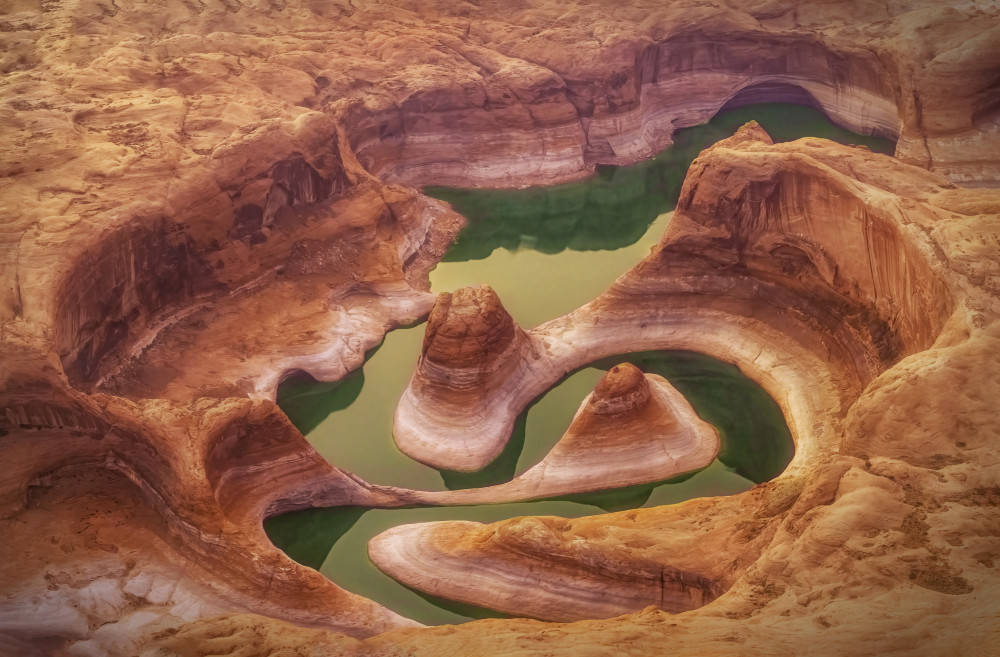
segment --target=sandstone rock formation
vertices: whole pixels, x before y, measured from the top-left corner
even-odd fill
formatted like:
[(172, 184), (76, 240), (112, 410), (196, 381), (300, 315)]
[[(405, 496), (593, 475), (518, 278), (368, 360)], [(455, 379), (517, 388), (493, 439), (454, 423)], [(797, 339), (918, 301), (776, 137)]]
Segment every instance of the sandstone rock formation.
[[(364, 654), (480, 654), (630, 652), (724, 653), (981, 654), (995, 643), (997, 490), (998, 207), (997, 192), (953, 185), (998, 181), (997, 9), (990, 3), (772, 1), (558, 2), (406, 3), (206, 0), (196, 3), (13, 0), (0, 14), (0, 444), (4, 448), (0, 633), (2, 652), (25, 655), (208, 654), (322, 650)], [(778, 399), (798, 440), (795, 461), (784, 477), (739, 496), (575, 521), (538, 533), (555, 545), (587, 545), (586, 554), (687, 573), (718, 583), (726, 593), (699, 610), (670, 617), (653, 609), (612, 620), (554, 626), (516, 619), (425, 630), (291, 562), (268, 542), (259, 524), (266, 515), (319, 504), (395, 505), (413, 503), (411, 493), (373, 488), (323, 462), (269, 401), (281, 376), (294, 368), (332, 379), (358, 366), (385, 331), (430, 311), (425, 272), (438, 260), (462, 220), (406, 185), (436, 182), (500, 186), (550, 182), (586, 175), (594, 162), (628, 162), (667, 145), (674, 128), (699, 122), (723, 106), (763, 98), (811, 102), (846, 124), (898, 138), (898, 162), (815, 140), (772, 146), (753, 140), (719, 147), (692, 167), (680, 212), (659, 250), (598, 301), (530, 336), (552, 355), (541, 378), (623, 348), (696, 348), (736, 363)], [(565, 572), (583, 576), (581, 553), (563, 549)], [(516, 571), (501, 540), (483, 555)]]
[[(517, 616), (567, 622), (587, 618), (607, 618), (637, 611), (651, 605), (674, 614), (703, 606), (725, 591), (722, 585), (698, 573), (669, 568), (656, 561), (645, 561), (627, 552), (611, 553), (578, 536), (568, 537), (564, 533), (572, 524), (557, 518), (524, 517), (494, 527), (468, 522), (421, 523), (394, 527), (370, 541), (369, 554), (373, 562), (406, 585), (438, 596), (487, 607)], [(460, 585), (456, 580), (455, 572), (463, 572)]]
[[(714, 460), (720, 449), (719, 436), (714, 427), (699, 418), (689, 403), (668, 381), (657, 375), (644, 374), (631, 363), (623, 363), (609, 370), (592, 393), (585, 398), (567, 431), (540, 462), (508, 482), (480, 488), (442, 492), (411, 492), (412, 498), (426, 504), (483, 504), (541, 499), (624, 488), (631, 486), (660, 482), (704, 468)], [(381, 569), (395, 576), (395, 567), (390, 561), (375, 561)]]
[[(476, 288), (465, 288), (438, 296), (428, 318), (421, 354), (413, 376), (398, 405), (394, 420), (394, 437), (401, 451), (413, 458), (436, 468), (457, 471), (479, 471), (501, 452), (512, 430), (516, 414), (511, 410), (524, 404), (510, 389), (499, 386), (518, 375), (524, 368), (523, 360), (535, 357), (526, 336), (503, 307), (495, 292), (486, 285)], [(461, 415), (462, 425), (456, 425), (452, 420), (455, 415)]]
[(626, 363), (611, 368), (583, 403), (566, 433), (541, 462), (517, 478), (529, 485), (552, 491), (553, 495), (617, 488), (669, 479), (708, 466), (719, 452), (719, 439), (716, 430), (697, 416), (686, 399), (663, 378), (656, 375), (645, 375), (633, 365)]
[[(444, 597), (550, 619), (588, 618), (650, 603), (663, 571), (671, 582), (708, 582), (697, 595), (685, 584), (686, 604), (711, 600), (719, 589), (728, 593), (686, 618), (778, 619), (859, 618), (885, 608), (881, 589), (892, 592), (891, 628), (906, 637), (908, 621), (945, 595), (955, 620), (975, 625), (980, 613), (995, 614), (999, 584), (989, 568), (990, 538), (1000, 518), (992, 507), (997, 473), (989, 468), (989, 436), (998, 419), (984, 415), (979, 391), (962, 387), (951, 400), (926, 407), (934, 386), (968, 367), (968, 358), (983, 358), (995, 342), (993, 313), (1000, 311), (988, 273), (969, 268), (969, 253), (998, 248), (974, 236), (985, 225), (995, 225), (1000, 190), (960, 190), (939, 176), (866, 151), (810, 139), (775, 146), (756, 125), (749, 125), (703, 152), (691, 168), (673, 222), (656, 250), (590, 305), (531, 331), (532, 340), (561, 347), (547, 351), (550, 361), (593, 354), (618, 342), (652, 348), (669, 343), (740, 363), (782, 406), (796, 440), (796, 456), (782, 477), (741, 495), (573, 521), (512, 520), (488, 526), (454, 522), (396, 528), (371, 543), (372, 557), (407, 584)], [(946, 406), (975, 419), (977, 438), (971, 443), (942, 428), (939, 416), (909, 422)], [(615, 592), (607, 602), (589, 594), (609, 579), (635, 581), (631, 601)], [(930, 526), (946, 527), (956, 542), (949, 549), (931, 548)], [(844, 570), (858, 575), (849, 604), (839, 596)], [(906, 426), (921, 440), (889, 438)], [(791, 563), (812, 565), (781, 574)], [(664, 599), (680, 604), (666, 584)], [(996, 378), (979, 383), (992, 390)]]

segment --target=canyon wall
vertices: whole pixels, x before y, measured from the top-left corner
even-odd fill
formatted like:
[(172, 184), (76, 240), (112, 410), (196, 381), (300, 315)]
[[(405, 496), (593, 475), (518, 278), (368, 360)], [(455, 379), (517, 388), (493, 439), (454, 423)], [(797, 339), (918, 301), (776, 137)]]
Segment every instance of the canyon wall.
[[(402, 3), (218, 1), (163, 6), (96, 0), (32, 3), (14, 0), (0, 14), (0, 198), (0, 442), (8, 459), (0, 484), (7, 558), (0, 569), (0, 648), (17, 655), (204, 654), (241, 650), (382, 654), (503, 654), (623, 650), (678, 653), (815, 652), (830, 628), (851, 629), (846, 653), (983, 654), (996, 613), (996, 391), (998, 197), (982, 186), (998, 182), (997, 9), (986, 3), (675, 2), (668, 4), (454, 2)], [(437, 183), (503, 187), (556, 182), (588, 175), (595, 163), (628, 163), (668, 145), (674, 129), (704, 121), (720, 108), (765, 98), (813, 104), (843, 125), (897, 139), (897, 161), (813, 139), (777, 146), (747, 134), (700, 157), (688, 176), (679, 214), (655, 252), (591, 305), (528, 333), (550, 357), (531, 384), (542, 390), (570, 367), (623, 349), (694, 348), (737, 364), (776, 397), (798, 442), (795, 459), (784, 477), (737, 496), (573, 521), (521, 520), (494, 528), (429, 528), (416, 544), (430, 552), (453, 545), (433, 534), (461, 535), (462, 564), (491, 559), (509, 579), (524, 566), (510, 551), (550, 546), (562, 561), (553, 575), (586, 587), (589, 563), (620, 563), (593, 581), (637, 594), (612, 614), (672, 598), (711, 604), (677, 616), (650, 609), (609, 621), (551, 625), (514, 619), (427, 630), (287, 559), (262, 533), (263, 517), (316, 505), (400, 506), (419, 501), (419, 493), (371, 486), (323, 461), (271, 402), (280, 378), (296, 370), (330, 381), (358, 367), (386, 331), (431, 312), (427, 275), (463, 223), (460, 216), (410, 186)], [(530, 601), (541, 617), (560, 593)], [(477, 546), (478, 531), (503, 537)]]

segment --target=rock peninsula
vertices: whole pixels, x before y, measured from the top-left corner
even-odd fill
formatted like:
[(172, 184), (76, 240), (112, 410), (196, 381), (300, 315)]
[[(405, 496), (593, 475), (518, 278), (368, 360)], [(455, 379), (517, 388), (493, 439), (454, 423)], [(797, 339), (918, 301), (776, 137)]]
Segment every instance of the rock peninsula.
[[(12, 0), (0, 12), (0, 244), (0, 528), (6, 543), (0, 566), (0, 654), (35, 655), (495, 655), (673, 654), (988, 655), (997, 643), (1000, 395), (1000, 97), (1000, 12), (993, 2), (762, 0), (575, 2), (222, 0), (157, 4), (99, 0)], [(501, 388), (518, 376), (527, 390), (500, 414), (512, 415), (568, 372), (605, 356), (646, 349), (693, 349), (737, 365), (778, 401), (796, 440), (796, 455), (785, 473), (740, 495), (578, 519), (519, 518), (491, 525), (444, 523), (395, 530), (392, 557), (433, 574), (408, 580), (416, 588), (561, 624), (518, 618), (426, 629), (294, 562), (266, 539), (263, 518), (314, 506), (406, 507), (428, 493), (374, 486), (322, 459), (273, 402), (278, 382), (295, 371), (332, 381), (359, 367), (387, 331), (432, 315), (425, 365), (466, 361), (449, 349), (457, 319), (429, 289), (428, 276), (464, 222), (461, 215), (419, 192), (424, 184), (513, 187), (585, 178), (599, 164), (633, 163), (669, 146), (676, 129), (704, 122), (721, 109), (765, 100), (812, 105), (846, 127), (898, 140), (894, 158), (817, 139), (775, 144), (754, 125), (702, 153), (688, 172), (676, 213), (657, 248), (593, 302), (537, 328), (509, 324), (485, 291), (478, 292), (486, 347), (469, 371)], [(491, 346), (518, 354), (513, 366), (491, 360)], [(577, 431), (601, 424), (595, 413)]]

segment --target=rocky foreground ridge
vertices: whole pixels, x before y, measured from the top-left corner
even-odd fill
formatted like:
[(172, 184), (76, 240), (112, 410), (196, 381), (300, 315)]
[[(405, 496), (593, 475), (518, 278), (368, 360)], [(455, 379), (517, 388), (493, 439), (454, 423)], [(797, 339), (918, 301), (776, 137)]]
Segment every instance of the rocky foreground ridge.
[[(1000, 473), (997, 469), (1000, 193), (981, 186), (1000, 181), (1000, 93), (996, 84), (1000, 19), (991, 3), (749, 2), (508, 3), (294, 2), (106, 3), (13, 1), (0, 17), (0, 171), (0, 446), (0, 529), (6, 541), (0, 568), (0, 650), (21, 655), (394, 654), (657, 654), (821, 653), (982, 654), (997, 642)], [(742, 495), (576, 520), (522, 519), (487, 527), (445, 525), (413, 546), (461, 551), (462, 564), (501, 563), (500, 575), (517, 577), (537, 558), (557, 597), (527, 596), (535, 607), (558, 604), (559, 581), (632, 581), (655, 604), (651, 580), (695, 583), (705, 607), (676, 616), (653, 608), (614, 619), (555, 625), (517, 619), (424, 629), (294, 563), (266, 540), (263, 517), (316, 505), (395, 506), (414, 502), (417, 493), (373, 486), (324, 462), (272, 403), (279, 378), (294, 369), (332, 380), (357, 367), (386, 330), (429, 314), (433, 301), (425, 279), (463, 220), (412, 186), (430, 183), (503, 186), (547, 183), (586, 175), (594, 164), (631, 162), (667, 146), (674, 129), (704, 121), (722, 107), (764, 99), (811, 103), (848, 127), (899, 139), (896, 160), (815, 139), (776, 145), (752, 126), (701, 155), (689, 172), (675, 218), (658, 249), (593, 303), (534, 330), (561, 366), (629, 348), (692, 348), (736, 363), (779, 401), (796, 440), (796, 457), (785, 474)]]

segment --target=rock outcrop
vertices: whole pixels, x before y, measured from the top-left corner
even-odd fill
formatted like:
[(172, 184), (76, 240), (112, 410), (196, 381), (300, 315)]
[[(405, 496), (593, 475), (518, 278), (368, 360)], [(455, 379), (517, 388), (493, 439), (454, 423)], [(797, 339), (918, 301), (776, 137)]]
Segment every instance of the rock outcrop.
[[(393, 428), (396, 443), (402, 452), (417, 460), (436, 468), (457, 471), (476, 471), (488, 464), (501, 452), (511, 433), (516, 414), (512, 414), (511, 394), (500, 387), (525, 368), (522, 360), (532, 358), (532, 348), (524, 332), (514, 321), (490, 287), (461, 288), (454, 292), (439, 295), (428, 317), (421, 354), (413, 376), (398, 405)], [(461, 416), (460, 426), (451, 418)], [(514, 398), (514, 407), (521, 400)]]
[[(714, 427), (699, 418), (685, 398), (662, 377), (643, 373), (633, 365), (625, 362), (611, 369), (582, 403), (568, 429), (542, 461), (506, 483), (479, 488), (436, 493), (412, 492), (413, 497), (426, 504), (485, 504), (549, 498), (617, 489), (665, 481), (706, 467), (714, 460), (720, 449), (719, 436)], [(395, 566), (389, 561), (380, 561), (376, 565), (396, 577)]]
[[(691, 169), (670, 227), (654, 252), (591, 304), (528, 333), (537, 343), (551, 345), (535, 371), (560, 371), (554, 363), (597, 357), (617, 343), (655, 349), (667, 344), (709, 353), (737, 363), (766, 387), (785, 412), (796, 441), (796, 456), (783, 476), (741, 495), (566, 522), (553, 532), (519, 519), (488, 525), (447, 522), (393, 529), (372, 542), (371, 558), (408, 585), (465, 602), (556, 620), (581, 619), (614, 612), (586, 593), (607, 577), (625, 579), (633, 572), (687, 573), (726, 591), (704, 613), (737, 617), (816, 619), (807, 610), (817, 576), (834, 588), (845, 567), (896, 592), (893, 614), (917, 614), (936, 596), (968, 596), (949, 603), (973, 619), (979, 595), (992, 596), (999, 583), (969, 550), (950, 551), (947, 558), (927, 552), (924, 520), (930, 515), (979, 546), (1000, 520), (993, 512), (978, 529), (957, 530), (944, 506), (921, 510), (936, 495), (989, 499), (994, 479), (982, 469), (991, 449), (969, 453), (969, 443), (931, 422), (919, 431), (924, 448), (903, 447), (885, 436), (927, 411), (916, 410), (938, 381), (951, 377), (950, 358), (960, 372), (996, 338), (989, 313), (999, 311), (991, 285), (968, 268), (968, 253), (989, 247), (962, 226), (994, 224), (1000, 200), (1000, 191), (961, 191), (937, 175), (858, 149), (810, 139), (773, 145), (759, 127), (751, 124), (702, 153)], [(845, 617), (880, 610), (883, 598), (859, 584)], [(991, 426), (974, 395), (959, 395), (955, 408), (976, 418), (976, 426)], [(902, 410), (878, 420), (874, 400), (890, 398)], [(649, 603), (648, 582), (634, 586), (634, 609)], [(740, 528), (723, 529), (724, 519), (746, 514)], [(648, 521), (650, 544), (631, 534)], [(666, 540), (667, 524), (692, 522)], [(837, 536), (835, 549), (814, 542), (828, 534)], [(908, 479), (930, 477), (936, 473), (930, 490)], [(828, 565), (806, 565), (819, 550)], [(830, 615), (837, 609), (838, 595), (830, 593)], [(698, 550), (719, 540), (726, 548)]]
[[(11, 654), (216, 654), (246, 649), (305, 651), (321, 646), (370, 654), (513, 654), (624, 650), (698, 655), (706, 650), (858, 654), (982, 653), (997, 614), (996, 423), (998, 193), (953, 185), (999, 181), (996, 68), (1000, 15), (988, 3), (753, 2), (585, 3), (427, 2), (418, 14), (403, 2), (206, 2), (159, 5), (96, 1), (27, 3), (17, 0), (0, 16), (0, 444), (3, 448), (0, 647)], [(659, 249), (595, 303), (527, 334), (539, 355), (533, 396), (574, 366), (623, 349), (689, 348), (736, 363), (779, 401), (797, 440), (796, 458), (783, 478), (739, 496), (575, 522), (543, 532), (571, 580), (612, 554), (618, 564), (602, 584), (629, 570), (694, 574), (726, 591), (707, 607), (673, 617), (649, 610), (615, 620), (552, 626), (515, 620), (428, 631), (290, 561), (268, 542), (259, 524), (266, 515), (319, 504), (397, 505), (413, 503), (413, 493), (372, 487), (324, 463), (269, 402), (282, 375), (297, 368), (330, 380), (356, 367), (386, 331), (431, 310), (425, 274), (442, 255), (462, 219), (405, 184), (445, 183), (502, 186), (547, 183), (587, 175), (595, 162), (626, 163), (667, 145), (674, 129), (703, 121), (722, 106), (764, 98), (813, 103), (844, 124), (898, 138), (897, 161), (811, 139), (779, 146), (752, 139), (719, 146), (693, 166), (679, 213)], [(518, 574), (507, 548), (531, 544), (526, 530), (521, 543), (496, 541), (481, 555)], [(421, 533), (421, 545), (437, 547), (437, 527)], [(483, 530), (461, 526), (448, 534), (478, 536)], [(540, 616), (553, 600), (534, 600)], [(462, 558), (478, 558), (466, 540)]]
[[(475, 604), (515, 615), (564, 622), (588, 618), (608, 618), (634, 612), (651, 605), (674, 614), (703, 606), (725, 591), (721, 584), (697, 573), (668, 568), (655, 561), (645, 563), (631, 555), (622, 560), (577, 535), (571, 539), (563, 534), (569, 523), (555, 518), (525, 517), (494, 526), (465, 522), (426, 523), (396, 526), (369, 542), (369, 555), (374, 563), (408, 586), (449, 599)], [(454, 578), (457, 570), (465, 573), (459, 586)]]
[(583, 403), (566, 433), (541, 462), (517, 478), (523, 481), (537, 483), (541, 489), (552, 487), (564, 494), (616, 488), (665, 480), (706, 467), (719, 453), (719, 439), (716, 430), (697, 416), (686, 399), (663, 378), (656, 375), (645, 375), (633, 365), (626, 363), (611, 368)]

